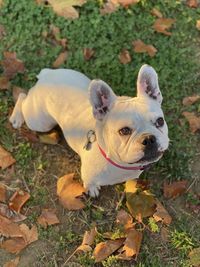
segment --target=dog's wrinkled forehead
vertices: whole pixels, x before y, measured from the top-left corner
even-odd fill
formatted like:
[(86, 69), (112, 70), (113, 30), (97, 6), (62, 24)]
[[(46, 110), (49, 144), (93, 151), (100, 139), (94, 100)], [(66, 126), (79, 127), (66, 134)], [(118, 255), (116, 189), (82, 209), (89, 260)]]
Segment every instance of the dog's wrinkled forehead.
[(142, 101), (141, 98), (136, 97), (134, 98), (129, 98), (119, 97), (115, 103), (112, 109), (108, 115), (107, 120), (111, 126), (117, 126), (122, 127), (126, 124), (130, 126), (135, 125), (143, 127), (147, 124), (152, 123), (159, 117), (163, 117), (163, 112), (160, 105), (159, 105), (154, 101)]

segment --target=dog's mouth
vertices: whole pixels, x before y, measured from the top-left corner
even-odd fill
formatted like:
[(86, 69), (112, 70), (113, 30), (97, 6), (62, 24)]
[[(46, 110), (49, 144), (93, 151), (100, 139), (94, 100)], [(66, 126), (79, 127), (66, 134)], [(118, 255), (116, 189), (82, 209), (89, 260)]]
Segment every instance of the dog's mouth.
[(149, 166), (153, 164), (153, 163), (157, 161), (163, 156), (164, 152), (165, 151), (157, 151), (157, 152), (150, 155), (146, 155), (141, 158), (141, 159), (137, 161), (132, 163), (127, 163), (130, 164), (143, 164), (147, 166)]

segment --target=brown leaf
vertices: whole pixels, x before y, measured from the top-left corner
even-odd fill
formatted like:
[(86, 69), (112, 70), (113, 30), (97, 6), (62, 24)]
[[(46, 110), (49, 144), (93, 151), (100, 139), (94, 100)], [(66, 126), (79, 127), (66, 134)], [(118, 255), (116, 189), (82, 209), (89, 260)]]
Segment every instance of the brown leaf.
[(84, 208), (85, 206), (79, 197), (85, 192), (85, 190), (82, 186), (82, 185), (75, 181), (74, 182), (73, 176), (74, 178), (74, 174), (73, 173), (64, 176), (58, 179), (57, 186), (57, 194), (62, 205), (66, 208), (70, 210), (78, 210)]
[(161, 12), (156, 8), (154, 8), (151, 10), (151, 14), (154, 16), (159, 17), (157, 18), (162, 18), (163, 16)]
[(68, 19), (75, 19), (79, 17), (79, 13), (78, 12), (73, 6), (82, 6), (85, 2), (86, 4), (86, 0), (72, 0), (68, 1), (64, 0), (48, 0), (48, 2), (52, 7), (55, 13), (58, 15)]
[(19, 237), (14, 238), (10, 239), (9, 239), (3, 242), (0, 247), (11, 253), (17, 254), (27, 246), (27, 245), (24, 239)]
[(15, 103), (16, 103), (20, 93), (26, 93), (26, 91), (20, 87), (16, 86), (13, 86), (12, 93), (13, 99)]
[(190, 260), (189, 260), (191, 264), (191, 266), (195, 267), (199, 267), (200, 265), (200, 247), (192, 249), (192, 251), (190, 251), (189, 256)]
[(41, 215), (38, 217), (37, 222), (41, 225), (46, 229), (48, 225), (52, 225), (60, 223), (58, 218), (57, 217), (55, 213), (55, 211), (46, 209), (43, 209)]
[(130, 260), (134, 255), (137, 259), (137, 257), (139, 253), (142, 240), (142, 233), (134, 229), (130, 229), (128, 232), (126, 239), (124, 243), (124, 245), (122, 249), (122, 254), (121, 252), (118, 256), (118, 258), (126, 260)]
[(22, 235), (23, 233), (22, 237), (17, 237), (7, 240), (2, 243), (1, 247), (11, 253), (15, 253), (17, 254), (27, 246), (31, 243), (37, 241), (38, 239), (38, 234), (36, 226), (33, 226), (30, 230), (29, 227), (27, 225), (23, 224), (22, 223), (19, 227), (21, 231)]
[(26, 243), (26, 245), (27, 245), (38, 240), (38, 234), (37, 227), (34, 225), (30, 230), (29, 228), (26, 224), (22, 224), (21, 223), (20, 228), (24, 235), (24, 239)]
[(90, 251), (92, 250), (91, 246), (94, 242), (95, 238), (97, 234), (97, 230), (96, 227), (93, 227), (90, 231), (86, 231), (83, 237), (83, 239), (82, 243), (77, 249), (77, 251), (83, 251), (85, 252)]
[(16, 258), (4, 264), (3, 267), (17, 267), (19, 263), (20, 259), (20, 257), (16, 257)]
[(154, 57), (157, 52), (157, 49), (152, 45), (146, 45), (143, 41), (139, 40), (135, 40), (137, 41), (133, 41), (133, 47), (135, 52), (138, 53), (149, 53), (147, 54), (151, 57)]
[(193, 104), (199, 100), (200, 100), (200, 95), (192, 95), (194, 96), (185, 97), (182, 102), (184, 106), (188, 106)]
[(187, 188), (187, 181), (184, 180), (180, 181), (174, 182), (170, 184), (167, 184), (165, 181), (163, 189), (164, 191), (164, 196), (167, 198), (175, 198), (179, 196), (185, 192)]
[(6, 77), (2, 77), (4, 76), (0, 77), (0, 90), (5, 90), (10, 88), (10, 83), (8, 78)]
[(187, 0), (187, 6), (194, 8), (197, 8), (198, 6), (198, 0)]
[(197, 30), (199, 30), (200, 32), (200, 20), (197, 20), (196, 22), (196, 26)]
[(171, 28), (172, 24), (174, 24), (176, 20), (175, 19), (165, 18), (158, 18), (155, 22), (153, 26), (154, 30), (160, 33), (164, 33), (162, 34), (170, 36), (172, 33), (168, 31), (167, 30)]
[(105, 242), (98, 243), (94, 250), (93, 255), (95, 259), (95, 262), (100, 262), (107, 258), (109, 256), (117, 250), (123, 245), (125, 238), (122, 238), (114, 240), (109, 240)]
[(0, 202), (5, 202), (6, 200), (6, 188), (4, 184), (0, 183)]
[(116, 222), (120, 224), (124, 225), (124, 229), (126, 230), (133, 227), (133, 219), (131, 215), (124, 210), (119, 210), (116, 218)]
[(23, 136), (26, 140), (30, 142), (35, 143), (39, 141), (39, 139), (36, 132), (30, 130), (26, 128), (20, 128), (19, 131), (21, 136)]
[(189, 123), (191, 132), (194, 133), (198, 132), (199, 130), (200, 132), (200, 117), (198, 117), (194, 114), (196, 113), (190, 112), (186, 112), (186, 111), (182, 113), (185, 118), (186, 118)]
[(6, 237), (22, 237), (23, 235), (23, 234), (20, 228), (17, 224), (6, 218), (0, 215), (0, 234)]
[(9, 201), (9, 205), (10, 209), (11, 209), (17, 212), (20, 212), (21, 209), (24, 204), (29, 200), (30, 196), (30, 194), (21, 190), (20, 191), (16, 191), (12, 196)]
[(130, 180), (126, 182), (126, 184), (125, 189), (127, 202), (126, 203), (127, 206), (130, 212), (133, 217), (140, 221), (143, 217), (148, 217), (154, 214), (156, 206), (156, 201), (152, 194), (145, 190), (143, 192), (141, 188), (137, 188), (137, 180)]
[(119, 59), (120, 63), (125, 64), (129, 63), (130, 61), (131, 63), (131, 57), (128, 50), (124, 49), (120, 52), (119, 57)]
[(100, 13), (103, 15), (112, 13), (117, 10), (117, 9), (119, 5), (117, 2), (118, 1), (109, 0), (105, 3), (104, 3), (103, 7), (100, 9)]
[(84, 58), (86, 61), (90, 60), (93, 56), (95, 52), (93, 49), (89, 48), (84, 48), (83, 51)]
[(55, 68), (57, 68), (61, 66), (67, 59), (67, 51), (63, 52), (61, 52), (58, 56), (56, 60), (54, 61), (52, 66)]
[(41, 134), (39, 135), (39, 139), (41, 143), (54, 145), (58, 144), (60, 137), (59, 138), (59, 133), (56, 131), (54, 130), (49, 133), (47, 134)]
[(7, 218), (11, 220), (9, 221), (15, 222), (19, 222), (25, 220), (27, 217), (23, 215), (12, 210), (5, 204), (0, 203), (0, 215), (2, 215), (2, 216)]
[(16, 161), (9, 152), (7, 152), (1, 145), (0, 148), (0, 167), (3, 169), (5, 169), (15, 163)]
[(158, 199), (156, 199), (156, 211), (153, 215), (153, 219), (154, 218), (156, 222), (161, 221), (162, 221), (166, 224), (170, 224), (172, 220), (172, 218), (164, 207)]
[(139, 0), (114, 0), (117, 2), (122, 5), (122, 6), (127, 7), (130, 5), (136, 4), (141, 1)]
[(17, 56), (15, 52), (4, 52), (4, 60), (1, 61), (1, 64), (4, 70), (4, 76), (8, 78), (9, 79), (13, 78), (17, 73), (24, 73), (25, 69), (24, 64), (21, 60), (17, 59)]

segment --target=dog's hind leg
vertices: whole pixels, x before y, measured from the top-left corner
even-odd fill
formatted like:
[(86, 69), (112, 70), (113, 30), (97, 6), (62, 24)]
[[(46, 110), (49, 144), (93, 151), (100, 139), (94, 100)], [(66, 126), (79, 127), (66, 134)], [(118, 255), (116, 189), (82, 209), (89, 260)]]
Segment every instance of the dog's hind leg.
[(16, 103), (14, 109), (10, 118), (9, 119), (10, 123), (12, 124), (13, 128), (17, 128), (16, 129), (21, 127), (24, 122), (24, 117), (22, 111), (22, 106), (23, 102), (25, 99), (27, 95), (24, 93), (20, 93)]

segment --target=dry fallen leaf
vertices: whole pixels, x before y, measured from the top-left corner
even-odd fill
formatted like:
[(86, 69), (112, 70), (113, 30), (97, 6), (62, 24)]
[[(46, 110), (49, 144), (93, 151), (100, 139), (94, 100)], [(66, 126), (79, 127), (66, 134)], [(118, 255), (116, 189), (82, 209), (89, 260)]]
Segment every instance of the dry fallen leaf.
[(96, 227), (93, 227), (90, 231), (86, 231), (83, 237), (83, 239), (82, 244), (75, 250), (77, 251), (81, 251), (85, 252), (90, 251), (92, 250), (91, 246), (94, 242), (95, 238), (97, 234), (97, 230)]
[(5, 202), (6, 200), (6, 188), (4, 184), (0, 183), (0, 202)]
[(192, 249), (192, 251), (190, 251), (189, 255), (190, 261), (189, 259), (191, 266), (195, 267), (199, 267), (200, 265), (200, 247)]
[(200, 132), (200, 116), (198, 117), (194, 114), (196, 113), (190, 112), (186, 112), (186, 111), (182, 113), (185, 118), (186, 118), (189, 123), (191, 132), (194, 133), (198, 132), (199, 130)]
[(122, 5), (122, 6), (127, 7), (130, 5), (136, 4), (140, 2), (140, 0), (114, 0), (117, 2)]
[(200, 32), (200, 20), (197, 20), (196, 23), (196, 27)]
[(122, 251), (118, 256), (118, 258), (126, 260), (131, 260), (134, 255), (137, 260), (137, 257), (139, 253), (140, 248), (142, 240), (142, 233), (134, 229), (130, 229), (128, 232), (126, 239), (124, 243), (124, 245), (121, 250)]
[(60, 223), (58, 218), (57, 217), (55, 213), (55, 211), (46, 209), (43, 209), (41, 215), (38, 217), (37, 222), (41, 225), (46, 229), (48, 225), (52, 225)]
[(23, 235), (23, 234), (20, 228), (17, 224), (6, 218), (0, 215), (0, 234), (6, 237), (22, 237)]
[(35, 143), (39, 141), (39, 138), (36, 132), (32, 131), (27, 128), (20, 128), (19, 131), (21, 136), (23, 136), (26, 140), (30, 142)]
[(5, 169), (15, 163), (16, 161), (9, 152), (7, 152), (1, 145), (0, 148), (0, 167), (3, 169)]
[(103, 7), (100, 9), (100, 13), (103, 15), (112, 13), (116, 11), (119, 5), (117, 2), (117, 1), (112, 0), (108, 0), (108, 1), (104, 3)]
[(5, 90), (10, 88), (10, 83), (8, 78), (3, 76), (1, 77), (0, 78), (0, 90)]
[(104, 4), (101, 10), (100, 11), (102, 15), (108, 14), (112, 13), (117, 10), (117, 9), (121, 4), (123, 7), (127, 7), (134, 4), (136, 4), (141, 0), (107, 0)]
[(128, 229), (133, 227), (133, 219), (131, 215), (124, 210), (119, 210), (116, 218), (116, 222), (123, 225), (125, 230), (129, 230)]
[(119, 57), (119, 59), (120, 63), (125, 64), (129, 63), (130, 61), (131, 63), (131, 57), (129, 51), (125, 49), (124, 49), (120, 52)]
[(0, 215), (2, 215), (2, 216), (7, 218), (11, 220), (9, 221), (15, 222), (19, 222), (25, 220), (27, 217), (10, 209), (7, 204), (0, 203)]
[(192, 95), (194, 96), (185, 97), (182, 102), (184, 106), (188, 106), (193, 104), (199, 100), (200, 100), (200, 95)]
[(49, 133), (47, 134), (41, 134), (39, 135), (39, 139), (41, 143), (54, 145), (58, 144), (60, 137), (59, 138), (59, 133), (56, 131), (54, 130)]
[(151, 14), (159, 18), (162, 18), (164, 16), (162, 14), (158, 9), (154, 8), (151, 10)]
[(20, 229), (23, 234), (22, 238), (18, 237), (7, 240), (2, 243), (1, 248), (2, 248), (11, 253), (15, 253), (17, 254), (27, 246), (31, 243), (37, 241), (38, 239), (38, 234), (36, 226), (33, 226), (30, 230), (27, 225), (23, 224), (19, 225)]
[(61, 66), (67, 59), (67, 51), (63, 52), (61, 52), (53, 63), (52, 66), (55, 68), (57, 68)]
[(93, 56), (95, 52), (93, 49), (89, 48), (84, 48), (83, 51), (84, 58), (86, 61), (90, 60)]
[(105, 242), (100, 242), (102, 243), (97, 244), (94, 250), (93, 255), (95, 259), (95, 262), (100, 262), (107, 258), (109, 256), (117, 250), (123, 245), (125, 238), (121, 238), (119, 239), (113, 240), (109, 240)]
[(57, 186), (57, 194), (61, 203), (63, 206), (64, 207), (70, 210), (78, 210), (84, 208), (85, 206), (84, 204), (79, 197), (85, 192), (85, 190), (81, 184), (75, 181), (74, 182), (73, 176), (74, 178), (74, 174), (73, 173), (64, 176), (58, 179)]
[(147, 190), (142, 191), (142, 189), (137, 187), (137, 180), (130, 180), (126, 182), (125, 190), (126, 194), (126, 200), (127, 200), (126, 204), (130, 212), (133, 217), (140, 221), (142, 218), (151, 216), (154, 214), (156, 206), (156, 201), (152, 194)]
[(17, 267), (19, 263), (20, 259), (20, 257), (16, 257), (16, 258), (4, 264), (3, 267)]
[(20, 87), (16, 86), (13, 86), (12, 93), (13, 99), (15, 103), (16, 103), (20, 93), (26, 93), (26, 91)]
[(12, 196), (9, 201), (9, 208), (19, 213), (23, 205), (27, 202), (30, 197), (30, 194), (21, 190), (20, 191), (16, 191)]
[(25, 69), (24, 64), (21, 60), (17, 59), (17, 56), (15, 52), (4, 52), (4, 58), (1, 62), (1, 64), (4, 70), (4, 76), (8, 78), (9, 79), (13, 78), (17, 73), (24, 73)]
[(194, 8), (197, 8), (198, 6), (198, 0), (187, 0), (187, 6)]
[(137, 41), (133, 41), (133, 48), (136, 53), (149, 53), (147, 54), (151, 57), (154, 57), (157, 52), (157, 49), (152, 45), (146, 45), (143, 41), (139, 40), (135, 40)]
[(162, 221), (166, 224), (170, 224), (172, 220), (172, 218), (164, 207), (158, 199), (156, 199), (156, 211), (153, 215), (153, 219), (154, 218), (156, 222), (161, 221)]
[(55, 13), (58, 15), (68, 19), (75, 19), (79, 17), (79, 13), (78, 12), (73, 6), (82, 6), (85, 2), (86, 4), (86, 0), (72, 0), (68, 1), (64, 0), (47, 0), (47, 1), (52, 7)]
[(153, 26), (154, 30), (160, 33), (162, 33), (169, 36), (169, 35), (173, 34), (171, 32), (167, 31), (167, 30), (171, 28), (172, 24), (174, 24), (176, 20), (175, 19), (165, 18), (158, 18), (155, 22)]
[(174, 182), (170, 184), (167, 184), (165, 181), (163, 188), (164, 192), (164, 196), (167, 198), (175, 198), (182, 194), (186, 191), (187, 187), (187, 181), (184, 180), (180, 181)]

